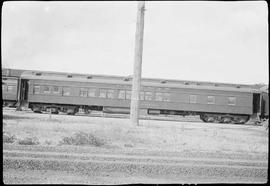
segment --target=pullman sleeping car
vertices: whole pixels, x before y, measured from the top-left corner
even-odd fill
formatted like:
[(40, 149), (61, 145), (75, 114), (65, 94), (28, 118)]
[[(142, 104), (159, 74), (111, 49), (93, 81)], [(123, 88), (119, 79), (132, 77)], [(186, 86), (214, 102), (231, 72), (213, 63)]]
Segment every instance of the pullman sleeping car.
[[(244, 123), (248, 121), (251, 116), (260, 115), (261, 97), (260, 91), (247, 87), (242, 87), (234, 85), (223, 86), (215, 84), (211, 86), (210, 84), (202, 85), (197, 85), (175, 81), (166, 81), (142, 79), (142, 86), (140, 94), (140, 115), (199, 115), (202, 120), (206, 122), (235, 123)], [(79, 75), (60, 73), (26, 71), (21, 74), (21, 83), (27, 85), (27, 94), (22, 101), (28, 102), (30, 108), (35, 112), (41, 112), (50, 108), (56, 115), (59, 111), (71, 114), (75, 114), (81, 109), (86, 113), (96, 110), (112, 113), (129, 113), (131, 93), (131, 78), (102, 76), (97, 76)]]

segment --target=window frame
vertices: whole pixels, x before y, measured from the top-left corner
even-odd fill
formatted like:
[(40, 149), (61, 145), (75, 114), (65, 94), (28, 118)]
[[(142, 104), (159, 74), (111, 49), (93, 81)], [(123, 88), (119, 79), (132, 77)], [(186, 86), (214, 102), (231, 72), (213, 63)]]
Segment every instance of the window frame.
[[(33, 94), (41, 94), (41, 86), (39, 85), (34, 85), (33, 88)], [(38, 92), (36, 91), (37, 89), (38, 86)]]
[[(236, 97), (233, 96), (229, 96), (228, 99), (228, 105), (233, 106), (237, 105), (236, 104)], [(230, 98), (233, 98), (232, 101), (233, 99), (233, 103), (229, 103), (231, 102)]]
[(124, 90), (119, 90), (118, 93), (118, 99), (125, 100), (126, 96), (126, 91)]
[(114, 99), (115, 90), (113, 89), (107, 89), (106, 93), (106, 97), (109, 99)]
[(125, 93), (125, 97), (126, 95), (125, 99), (127, 100), (131, 100), (131, 93), (132, 95), (131, 90), (126, 90)]
[[(13, 92), (15, 87), (16, 86), (12, 85), (8, 84), (6, 90), (8, 92)], [(10, 88), (11, 86), (11, 90)]]
[[(102, 88), (100, 89), (99, 90), (99, 96), (97, 97), (102, 98), (107, 98), (107, 89)], [(102, 93), (102, 94), (101, 95), (101, 93)], [(102, 95), (104, 96), (101, 96)]]
[(88, 89), (83, 87), (81, 87), (79, 93), (79, 97), (88, 97)]
[[(88, 92), (87, 97), (93, 97), (91, 98), (96, 97), (97, 88), (88, 88)], [(92, 94), (89, 94), (90, 93)]]
[(2, 84), (2, 92), (7, 92), (7, 85), (6, 84)]
[[(162, 92), (155, 92), (155, 101), (163, 101), (163, 99), (164, 97)], [(158, 98), (160, 99), (157, 99)]]
[[(153, 92), (147, 91), (145, 91), (145, 101), (152, 101), (153, 99)], [(148, 94), (148, 95), (147, 96), (147, 94)], [(149, 100), (149, 98), (150, 98), (150, 99)]]
[[(55, 94), (60, 94), (61, 92), (61, 90), (59, 86), (57, 86), (53, 85), (52, 88), (52, 93)], [(58, 88), (58, 91), (55, 91), (55, 88)]]
[[(51, 94), (51, 87), (48, 85), (43, 85), (43, 89), (42, 93), (45, 94)], [(47, 89), (45, 92), (45, 88), (48, 88), (48, 92)]]
[[(62, 87), (62, 96), (71, 96), (71, 88), (69, 87)], [(69, 91), (66, 91), (67, 90)], [(67, 93), (69, 94), (66, 94)]]
[(144, 99), (144, 93), (145, 92), (141, 91), (139, 97), (139, 98), (142, 102)]
[(197, 95), (192, 95), (194, 94), (190, 95), (189, 96), (189, 103), (192, 104), (196, 104), (197, 102)]
[[(215, 96), (209, 95), (207, 97), (207, 104), (215, 104)], [(209, 102), (209, 98), (210, 100), (212, 98), (213, 101)]]

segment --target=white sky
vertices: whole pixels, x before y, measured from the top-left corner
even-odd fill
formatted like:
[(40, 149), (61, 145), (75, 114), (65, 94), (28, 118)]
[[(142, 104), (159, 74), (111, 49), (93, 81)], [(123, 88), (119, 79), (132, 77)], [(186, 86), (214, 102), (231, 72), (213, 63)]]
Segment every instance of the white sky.
[[(142, 75), (144, 77), (171, 79), (207, 81), (234, 83), (268, 83), (268, 58), (268, 16), (267, 3), (263, 1), (216, 2), (206, 1), (185, 1), (161, 2), (146, 2)], [(4, 2), (2, 13), (2, 68), (12, 68), (96, 74), (117, 75), (131, 75), (133, 71), (135, 34), (136, 26), (137, 2), (31, 2), (11, 2)]]

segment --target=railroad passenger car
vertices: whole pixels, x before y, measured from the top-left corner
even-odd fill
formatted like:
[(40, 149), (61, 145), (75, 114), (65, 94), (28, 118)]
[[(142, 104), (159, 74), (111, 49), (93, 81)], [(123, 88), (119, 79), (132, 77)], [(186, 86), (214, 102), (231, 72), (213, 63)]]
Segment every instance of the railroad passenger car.
[[(23, 72), (25, 72), (25, 70), (15, 69), (8, 69), (4, 68), (3, 70), (2, 68), (2, 101), (4, 106), (15, 107), (21, 104), (17, 101), (20, 100), (24, 93), (26, 96), (26, 90), (22, 90), (21, 92), (21, 84), (20, 77)], [(23, 85), (22, 88), (25, 88)]]
[(269, 93), (268, 86), (265, 86), (261, 88), (261, 92), (262, 90), (261, 94), (262, 96), (261, 95), (262, 99), (261, 106), (262, 110), (261, 108), (261, 113), (260, 117), (263, 119), (269, 119)]
[[(194, 84), (165, 81), (150, 81), (142, 80), (142, 86), (140, 96), (140, 115), (154, 114), (157, 115), (163, 114), (170, 115), (200, 115), (201, 119), (206, 122), (241, 123), (245, 123), (251, 116), (260, 112), (260, 101), (261, 97), (259, 92), (248, 87), (228, 86), (192, 85)], [(87, 114), (93, 110), (101, 110), (104, 112), (119, 113), (129, 113), (131, 93), (131, 78), (117, 78), (90, 76), (86, 75), (62, 74), (43, 72), (38, 72), (28, 71), (23, 73), (21, 77), (23, 84), (27, 85), (29, 89), (27, 99), (30, 108), (35, 112), (41, 112), (51, 107), (53, 113), (64, 112), (71, 114), (75, 114), (81, 107)]]
[(3, 105), (5, 106), (14, 107), (17, 102), (18, 98), (18, 82), (19, 82), (17, 77), (2, 77), (2, 95)]

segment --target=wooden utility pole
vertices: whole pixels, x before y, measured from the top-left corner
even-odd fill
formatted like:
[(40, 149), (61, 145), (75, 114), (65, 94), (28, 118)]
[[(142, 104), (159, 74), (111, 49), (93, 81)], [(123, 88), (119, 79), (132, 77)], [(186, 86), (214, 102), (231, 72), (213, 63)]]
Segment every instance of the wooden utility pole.
[(142, 63), (143, 43), (144, 18), (145, 4), (145, 2), (144, 1), (140, 1), (138, 2), (137, 21), (136, 28), (135, 49), (135, 55), (133, 71), (132, 90), (131, 100), (130, 113), (130, 119), (132, 124), (135, 125), (139, 125), (139, 101), (140, 95), (141, 79)]

